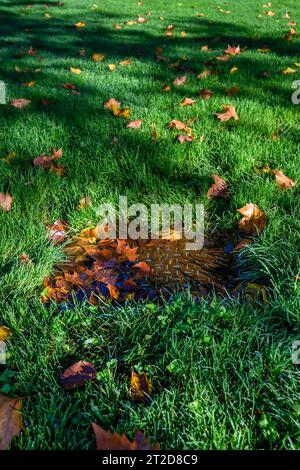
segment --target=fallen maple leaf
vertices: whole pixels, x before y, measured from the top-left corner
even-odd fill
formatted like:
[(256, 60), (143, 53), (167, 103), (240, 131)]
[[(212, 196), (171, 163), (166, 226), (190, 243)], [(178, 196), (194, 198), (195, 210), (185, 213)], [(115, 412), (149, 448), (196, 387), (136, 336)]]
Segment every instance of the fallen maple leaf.
[(31, 102), (31, 100), (23, 98), (19, 98), (21, 99), (14, 99), (10, 100), (10, 105), (18, 109), (22, 109), (27, 107)]
[(33, 160), (33, 165), (36, 167), (46, 168), (50, 168), (52, 164), (53, 160), (59, 160), (62, 156), (62, 149), (60, 149), (56, 151), (53, 149), (51, 149), (51, 155), (47, 156), (43, 153), (37, 157)]
[(179, 120), (175, 119), (173, 119), (168, 125), (167, 127), (171, 129), (174, 128), (175, 128), (178, 130), (183, 130), (187, 133), (189, 134), (191, 132), (191, 128), (190, 128), (183, 122)]
[(135, 261), (137, 256), (136, 253), (139, 247), (131, 248), (126, 240), (119, 240), (118, 238), (117, 242), (117, 246), (116, 251), (117, 253), (125, 255), (125, 256), (129, 261), (133, 262)]
[(12, 204), (14, 197), (10, 196), (8, 192), (4, 193), (1, 193), (0, 191), (0, 205), (4, 211), (9, 212), (11, 209)]
[(145, 438), (144, 434), (139, 431), (135, 434), (135, 438), (133, 442), (129, 441), (125, 434), (120, 435), (115, 432), (106, 431), (99, 426), (95, 423), (91, 423), (96, 437), (97, 450), (159, 450), (160, 446), (158, 442), (152, 445), (150, 439)]
[(277, 170), (273, 170), (273, 172), (275, 175), (276, 182), (279, 187), (286, 189), (292, 189), (296, 184), (296, 182), (290, 178), (283, 174), (284, 173), (280, 170), (276, 169)]
[(128, 123), (126, 127), (128, 128), (132, 128), (139, 129), (141, 127), (142, 121), (143, 120), (135, 120), (131, 121), (129, 124)]
[(224, 50), (224, 53), (227, 54), (232, 55), (236, 55), (240, 54), (241, 50), (239, 45), (235, 47), (236, 46), (232, 46), (228, 45), (226, 50)]
[(152, 382), (148, 379), (146, 374), (144, 372), (140, 374), (133, 371), (131, 373), (131, 378), (129, 394), (133, 401), (138, 401), (142, 402), (149, 401), (152, 391)]
[(223, 108), (224, 112), (222, 113), (215, 113), (215, 114), (220, 121), (225, 122), (229, 121), (231, 119), (235, 119), (233, 120), (238, 121), (238, 116), (236, 112), (235, 106), (231, 105), (223, 105)]
[(96, 371), (93, 364), (89, 362), (84, 361), (80, 360), (82, 361), (77, 362), (65, 370), (63, 374), (61, 374), (59, 380), (59, 384), (63, 386), (65, 390), (69, 390), (77, 388), (82, 386), (88, 381), (96, 379)]
[(214, 93), (209, 89), (203, 89), (201, 90), (200, 90), (199, 94), (201, 98), (205, 100), (210, 99), (213, 95)]
[(182, 86), (186, 83), (187, 77), (185, 74), (184, 76), (178, 77), (173, 80), (173, 84), (178, 87)]
[(93, 53), (91, 57), (91, 59), (95, 62), (99, 62), (104, 60), (105, 59), (105, 55), (100, 53)]
[(180, 106), (192, 106), (195, 102), (196, 104), (196, 101), (190, 98), (184, 98), (180, 103), (179, 102)]
[(225, 180), (221, 178), (217, 175), (212, 175), (214, 182), (207, 192), (207, 197), (210, 198), (225, 197), (229, 194), (228, 193), (226, 182)]
[(2, 325), (2, 327), (0, 324), (0, 341), (5, 341), (11, 336), (11, 332), (10, 328), (6, 327)]
[(19, 436), (20, 432), (24, 430), (24, 428), (21, 411), (22, 405), (22, 400), (19, 398), (9, 398), (3, 395), (0, 395), (0, 450), (6, 450), (9, 446), (13, 438)]
[(241, 231), (250, 235), (257, 235), (257, 232), (261, 231), (265, 228), (267, 220), (265, 213), (261, 211), (259, 207), (254, 204), (250, 203), (241, 208), (237, 210), (243, 217), (238, 224)]
[(136, 263), (133, 267), (133, 268), (137, 268), (138, 269), (145, 273), (149, 273), (150, 271), (150, 266), (145, 262), (138, 262), (140, 263)]

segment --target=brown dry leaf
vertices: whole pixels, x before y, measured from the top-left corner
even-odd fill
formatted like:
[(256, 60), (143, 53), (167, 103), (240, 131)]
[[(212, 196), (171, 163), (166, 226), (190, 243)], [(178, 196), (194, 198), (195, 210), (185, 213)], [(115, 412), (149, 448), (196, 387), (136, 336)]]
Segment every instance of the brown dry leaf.
[(14, 99), (10, 100), (10, 105), (18, 109), (22, 109), (27, 107), (31, 102), (31, 100), (23, 98), (19, 98), (21, 99)]
[(208, 52), (210, 50), (208, 45), (204, 45), (202, 46), (201, 46), (200, 50), (204, 52)]
[(229, 88), (225, 88), (225, 93), (229, 96), (233, 96), (237, 94), (238, 92), (239, 94), (239, 88), (235, 86), (232, 86), (232, 87), (228, 89)]
[(270, 17), (276, 16), (276, 13), (270, 10), (268, 11), (263, 12), (268, 16), (272, 16)]
[(71, 366), (65, 370), (63, 374), (61, 374), (59, 380), (59, 384), (63, 386), (65, 390), (69, 390), (74, 389), (80, 387), (84, 385), (86, 381), (94, 380), (96, 377), (96, 370), (93, 364), (89, 362), (81, 360)]
[(181, 144), (183, 144), (185, 142), (190, 142), (194, 140), (192, 136), (179, 134), (176, 136), (176, 140)]
[(225, 122), (229, 121), (230, 119), (234, 119), (236, 122), (239, 119), (236, 111), (235, 106), (231, 105), (223, 105), (223, 108), (224, 112), (222, 113), (215, 113), (215, 114), (220, 121)]
[(133, 371), (131, 373), (131, 378), (129, 394), (132, 400), (135, 401), (144, 402), (149, 401), (152, 391), (152, 382), (148, 379), (146, 374), (143, 371), (142, 375)]
[(178, 77), (177, 78), (173, 80), (173, 84), (178, 87), (182, 86), (186, 83), (187, 77), (186, 75)]
[(92, 206), (92, 202), (90, 197), (87, 195), (88, 196), (84, 196), (79, 202), (79, 208), (84, 209), (85, 209), (90, 206)]
[(137, 268), (138, 269), (144, 273), (149, 273), (150, 271), (150, 266), (145, 262), (138, 262), (140, 263), (136, 263), (133, 267), (133, 268)]
[(188, 134), (192, 133), (191, 132), (191, 128), (189, 127), (183, 122), (179, 120), (175, 119), (173, 119), (168, 125), (167, 127), (171, 129), (175, 128), (178, 130), (183, 130)]
[(150, 439), (147, 439), (142, 432), (138, 431), (135, 435), (135, 438), (133, 442), (129, 441), (125, 434), (121, 435), (117, 434), (116, 432), (112, 433), (103, 429), (95, 423), (91, 423), (96, 437), (97, 450), (159, 450), (160, 446), (158, 442), (152, 445)]
[(139, 129), (141, 127), (142, 121), (143, 120), (134, 120), (129, 123), (128, 124), (126, 127), (129, 128)]
[(168, 85), (166, 84), (162, 87), (162, 91), (165, 92), (169, 92), (171, 89), (172, 88)]
[(257, 235), (257, 231), (258, 232), (262, 231), (265, 227), (267, 222), (267, 218), (264, 212), (260, 210), (260, 208), (254, 204), (250, 203), (237, 210), (243, 217), (238, 224), (240, 230), (245, 233), (249, 235)]
[(205, 100), (210, 99), (213, 95), (214, 93), (209, 89), (203, 89), (201, 90), (200, 90), (199, 94), (201, 98)]
[(59, 160), (62, 156), (62, 150), (61, 148), (56, 151), (55, 149), (51, 149), (51, 155), (47, 156), (43, 153), (37, 157), (33, 160), (33, 165), (36, 167), (47, 168), (51, 168), (54, 159), (55, 160)]
[(179, 103), (181, 107), (182, 106), (191, 106), (196, 103), (196, 101), (190, 98), (185, 98)]
[(132, 248), (131, 248), (126, 240), (122, 240), (118, 239), (117, 241), (117, 245), (116, 252), (122, 255), (126, 255), (125, 256), (128, 260), (132, 262), (136, 261), (138, 247)]
[(0, 395), (0, 450), (6, 450), (9, 446), (13, 438), (19, 436), (20, 432), (24, 430), (24, 426), (22, 418), (21, 410), (22, 406), (22, 400), (19, 398), (9, 398), (3, 395)]
[(273, 172), (275, 175), (277, 185), (284, 189), (292, 189), (296, 184), (296, 182), (290, 178), (285, 175), (284, 174), (281, 170), (275, 169), (277, 170), (273, 170)]
[(10, 196), (8, 192), (4, 193), (1, 193), (0, 191), (0, 205), (2, 209), (6, 212), (8, 212), (12, 209), (11, 208), (14, 198), (13, 196)]
[(239, 44), (238, 46), (234, 46), (228, 45), (226, 50), (224, 50), (224, 53), (227, 54), (232, 55), (236, 55), (240, 54), (241, 50)]
[(5, 341), (11, 336), (11, 332), (10, 328), (6, 327), (2, 325), (0, 325), (0, 341)]
[(63, 221), (59, 220), (57, 220), (51, 225), (46, 225), (48, 241), (56, 245), (57, 244), (61, 243), (65, 240), (67, 224)]
[(234, 251), (239, 251), (245, 247), (246, 246), (253, 243), (253, 240), (246, 238), (241, 238), (238, 244), (235, 246)]
[(217, 175), (212, 175), (214, 182), (207, 192), (206, 196), (210, 199), (210, 198), (227, 197), (228, 193), (226, 182), (225, 180), (221, 178)]
[(105, 59), (105, 55), (101, 53), (93, 53), (91, 57), (92, 61), (97, 62), (103, 61)]

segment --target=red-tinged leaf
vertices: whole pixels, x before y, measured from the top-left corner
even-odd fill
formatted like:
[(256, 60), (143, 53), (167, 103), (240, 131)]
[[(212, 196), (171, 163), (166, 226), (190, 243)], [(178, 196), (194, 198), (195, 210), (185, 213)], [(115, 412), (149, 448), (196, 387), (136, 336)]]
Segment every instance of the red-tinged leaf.
[(58, 160), (59, 159), (62, 157), (62, 148), (61, 148), (57, 150), (56, 150), (53, 148), (51, 148), (51, 155), (53, 158)]
[(14, 99), (10, 100), (10, 105), (18, 109), (22, 109), (28, 107), (31, 102), (31, 100), (23, 98), (19, 98), (21, 99)]
[(31, 47), (30, 47), (27, 52), (27, 55), (29, 55), (33, 56), (37, 54), (37, 51)]
[(19, 259), (22, 265), (23, 264), (28, 264), (30, 261), (30, 259), (28, 255), (29, 254), (23, 253), (19, 256)]
[(66, 83), (62, 85), (63, 87), (63, 88), (72, 90), (76, 90), (76, 86), (74, 84), (68, 83)]
[(47, 231), (48, 241), (56, 245), (57, 244), (61, 243), (65, 240), (67, 224), (63, 221), (59, 220), (57, 220), (51, 225), (47, 225), (46, 227)]
[(139, 129), (141, 127), (142, 121), (143, 120), (134, 120), (132, 121), (125, 127), (130, 128)]
[(235, 47), (236, 46), (232, 46), (228, 45), (226, 50), (224, 50), (225, 55), (226, 54), (233, 55), (237, 55), (241, 53), (241, 50), (239, 45)]
[(132, 267), (138, 269), (144, 273), (149, 273), (150, 271), (150, 266), (145, 262), (140, 262), (136, 264)]
[(210, 198), (227, 197), (228, 193), (227, 186), (225, 180), (221, 178), (217, 175), (212, 175), (214, 182), (207, 192), (207, 196), (210, 200)]
[(224, 112), (222, 113), (215, 113), (215, 114), (220, 121), (225, 122), (229, 121), (230, 119), (234, 119), (236, 122), (239, 119), (235, 108), (233, 105), (223, 105), (223, 108)]
[(53, 160), (55, 158), (52, 156), (46, 156), (43, 152), (40, 156), (36, 157), (33, 161), (33, 165), (36, 167), (46, 168), (50, 168)]
[(232, 88), (225, 88), (225, 92), (228, 96), (232, 96), (236, 95), (239, 91), (238, 87), (234, 86), (230, 87)]
[(175, 119), (173, 119), (168, 125), (167, 127), (171, 129), (175, 128), (178, 130), (183, 130), (189, 134), (191, 131), (191, 129), (183, 122), (179, 120)]
[(159, 442), (152, 445), (150, 439), (147, 439), (142, 432), (138, 431), (135, 435), (135, 438), (133, 442), (129, 441), (125, 434), (120, 435), (115, 432), (106, 431), (99, 426), (95, 423), (92, 423), (93, 430), (96, 438), (97, 450), (149, 450), (159, 450), (160, 448)]
[(189, 142), (193, 141), (193, 137), (189, 135), (178, 134), (176, 137), (176, 140), (181, 144), (183, 144), (185, 142)]
[(273, 170), (273, 172), (275, 175), (275, 177), (277, 185), (284, 189), (292, 189), (296, 184), (296, 182), (290, 178), (285, 175), (284, 174), (281, 170), (275, 169), (277, 170)]
[(65, 370), (63, 374), (61, 374), (59, 380), (59, 384), (62, 385), (65, 390), (69, 390), (77, 388), (82, 386), (88, 381), (96, 379), (96, 370), (94, 366), (91, 362), (87, 362), (82, 360), (71, 366)]
[(209, 89), (203, 89), (201, 90), (200, 90), (199, 94), (201, 98), (205, 100), (210, 99), (213, 95), (214, 93)]
[(186, 83), (187, 79), (187, 77), (185, 74), (184, 76), (178, 77), (177, 78), (173, 80), (173, 84), (178, 87), (182, 86)]
[(3, 210), (7, 212), (9, 212), (11, 209), (12, 204), (14, 197), (10, 196), (8, 192), (4, 193), (0, 193), (0, 205)]
[(238, 212), (244, 217), (239, 221), (239, 229), (243, 232), (249, 235), (257, 235), (257, 233), (262, 231), (266, 227), (267, 219), (265, 213), (261, 211), (259, 207), (254, 204), (250, 203), (239, 209), (238, 208)]
[(13, 438), (19, 436), (20, 432), (24, 430), (24, 426), (22, 418), (21, 410), (22, 406), (22, 400), (19, 398), (9, 398), (3, 395), (0, 395), (0, 450), (6, 450), (9, 446)]

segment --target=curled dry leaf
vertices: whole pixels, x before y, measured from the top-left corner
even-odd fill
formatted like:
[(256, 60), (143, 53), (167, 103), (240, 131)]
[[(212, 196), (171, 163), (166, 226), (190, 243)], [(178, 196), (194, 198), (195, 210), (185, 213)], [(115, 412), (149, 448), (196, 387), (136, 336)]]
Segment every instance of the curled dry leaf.
[(97, 450), (159, 450), (160, 448), (159, 442), (152, 445), (150, 439), (147, 439), (142, 432), (139, 431), (135, 434), (135, 438), (133, 442), (129, 441), (125, 434), (120, 435), (115, 432), (106, 431), (99, 426), (95, 423), (92, 423), (93, 430), (95, 434), (96, 440)]
[(182, 86), (186, 83), (187, 79), (187, 77), (185, 74), (184, 76), (178, 77), (177, 78), (173, 80), (173, 84), (178, 87)]
[(205, 100), (210, 99), (213, 95), (214, 93), (209, 89), (203, 89), (201, 90), (200, 90), (199, 94), (201, 98)]
[(82, 386), (88, 381), (96, 379), (96, 370), (94, 366), (91, 362), (83, 361), (81, 360), (71, 366), (65, 370), (63, 374), (61, 374), (59, 380), (59, 384), (62, 385), (65, 390), (69, 390), (77, 388)]
[(277, 170), (273, 170), (273, 172), (275, 175), (275, 177), (277, 185), (284, 189), (292, 189), (296, 184), (296, 182), (290, 178), (285, 175), (284, 174), (281, 170), (275, 169)]
[(3, 210), (7, 212), (10, 212), (14, 197), (9, 195), (9, 193), (7, 192), (5, 193), (0, 193), (0, 205)]
[(225, 122), (229, 121), (230, 119), (234, 119), (236, 122), (239, 119), (236, 111), (235, 106), (231, 105), (223, 105), (223, 108), (224, 112), (222, 113), (215, 113), (215, 114), (220, 121)]
[(183, 130), (188, 134), (192, 133), (191, 132), (191, 128), (190, 128), (183, 122), (179, 120), (175, 119), (169, 123), (167, 127), (171, 129), (175, 128), (178, 130)]
[(134, 120), (132, 121), (125, 127), (130, 128), (139, 129), (141, 127), (142, 121), (143, 120)]
[(136, 263), (133, 267), (133, 268), (137, 268), (138, 269), (144, 273), (150, 273), (151, 269), (150, 271), (150, 266), (145, 262), (140, 262)]
[(28, 107), (31, 102), (32, 101), (24, 98), (19, 98), (21, 99), (14, 99), (10, 100), (10, 105), (18, 109), (22, 109)]
[(249, 235), (257, 235), (257, 233), (262, 231), (265, 227), (267, 222), (267, 218), (264, 212), (260, 210), (260, 208), (254, 204), (250, 203), (237, 210), (243, 217), (238, 224), (240, 230), (245, 233)]
[(131, 373), (131, 379), (129, 393), (130, 396), (133, 401), (138, 401), (142, 402), (149, 401), (152, 391), (152, 382), (148, 379), (146, 374), (143, 371), (142, 375), (133, 371)]
[(48, 241), (54, 244), (55, 245), (61, 243), (65, 240), (66, 234), (66, 230), (67, 226), (66, 222), (60, 220), (56, 220), (52, 225), (46, 225)]
[(219, 175), (212, 175), (214, 182), (207, 192), (207, 197), (210, 198), (226, 197), (228, 195), (228, 191), (226, 183), (226, 181), (218, 176)]
[(20, 432), (24, 430), (24, 426), (22, 418), (21, 410), (22, 406), (22, 400), (19, 398), (9, 398), (3, 395), (0, 395), (0, 450), (6, 450), (9, 446), (13, 438), (19, 436)]
[(192, 106), (195, 102), (196, 104), (196, 101), (190, 98), (184, 98), (180, 103), (179, 102), (180, 106)]
[(132, 262), (136, 261), (138, 247), (132, 248), (130, 248), (130, 246), (126, 240), (122, 240), (118, 239), (117, 242), (117, 246), (116, 251), (117, 253), (125, 256), (128, 260)]

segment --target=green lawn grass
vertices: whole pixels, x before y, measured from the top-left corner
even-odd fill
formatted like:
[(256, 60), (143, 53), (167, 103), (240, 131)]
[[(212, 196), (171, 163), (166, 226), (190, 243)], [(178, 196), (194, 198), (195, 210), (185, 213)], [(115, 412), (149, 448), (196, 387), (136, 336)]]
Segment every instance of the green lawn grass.
[[(63, 8), (48, 0), (49, 9), (43, 7), (44, 1), (1, 0), (1, 18), (0, 79), (6, 82), (8, 99), (27, 98), (33, 102), (27, 109), (19, 110), (7, 105), (0, 105), (0, 158), (13, 151), (17, 155), (10, 165), (0, 160), (0, 192), (8, 191), (14, 198), (11, 213), (0, 212), (0, 323), (11, 328), (13, 334), (8, 344), (8, 365), (0, 373), (0, 393), (11, 396), (24, 396), (23, 415), (27, 430), (12, 443), (11, 449), (94, 449), (95, 444), (91, 428), (92, 420), (105, 428), (133, 437), (136, 429), (142, 430), (165, 449), (300, 449), (299, 418), (300, 414), (299, 369), (291, 360), (292, 341), (299, 339), (299, 247), (299, 189), (280, 190), (271, 175), (256, 173), (253, 168), (268, 164), (299, 182), (299, 107), (291, 103), (292, 81), (300, 78), (300, 72), (284, 76), (281, 71), (300, 62), (300, 38), (287, 42), (283, 37), (289, 30), (284, 14), (288, 11), (293, 19), (300, 22), (300, 6), (296, 0), (272, 0), (274, 17), (265, 15), (261, 0), (218, 2), (144, 0), (142, 7), (134, 0), (100, 0), (95, 8), (90, 0), (66, 0)], [(61, 310), (57, 305), (43, 306), (39, 299), (43, 281), (62, 257), (61, 249), (47, 243), (45, 224), (64, 218), (75, 233), (98, 222), (95, 209), (102, 202), (117, 202), (120, 194), (128, 196), (129, 202), (200, 203), (205, 204), (207, 228), (235, 228), (240, 217), (236, 210), (250, 202), (257, 204), (268, 216), (267, 227), (254, 244), (245, 249), (239, 259), (241, 279), (268, 284), (268, 305), (244, 305), (241, 301), (229, 299), (195, 302), (183, 293), (159, 307), (151, 303), (129, 304), (124, 307), (79, 305)], [(99, 371), (96, 380), (77, 392), (66, 392), (56, 383), (59, 373), (79, 359), (91, 360)], [(146, 372), (154, 383), (153, 401), (149, 405), (132, 403), (127, 395), (131, 367)], [(34, 168), (31, 161), (42, 152), (48, 153), (51, 147), (62, 149), (66, 177)], [(162, 94), (162, 86), (186, 72), (171, 69), (156, 60), (156, 47), (163, 47), (165, 56), (174, 63), (181, 58), (185, 67), (197, 73), (189, 75), (185, 86)], [(126, 129), (126, 120), (113, 117), (102, 105), (112, 96), (131, 109), (131, 118), (144, 120), (140, 130)], [(241, 54), (217, 66), (220, 73), (201, 81), (195, 77), (207, 67), (203, 64), (222, 54), (228, 44), (245, 48)], [(176, 132), (167, 129), (167, 123), (176, 118), (185, 121), (194, 117), (195, 142), (181, 146), (175, 140)], [(227, 180), (231, 196), (226, 202), (208, 200), (205, 195), (215, 172)], [(227, 102), (236, 106), (240, 121), (232, 125), (218, 122), (213, 115)], [(149, 22), (115, 29), (114, 25), (137, 18), (138, 13), (143, 14)], [(87, 194), (91, 197), (94, 207), (78, 211), (79, 200)], [(201, 88), (210, 88), (215, 94), (209, 101), (201, 100), (198, 95)], [(193, 107), (181, 108), (178, 103), (185, 97), (198, 99)], [(81, 93), (78, 97), (62, 87), (66, 82), (76, 85)], [(105, 61), (95, 63), (90, 59), (95, 51), (106, 55)], [(24, 251), (31, 257), (32, 263), (22, 265), (18, 257)], [(236, 96), (228, 97), (223, 90), (232, 86), (240, 88)], [(166, 37), (164, 27), (175, 24), (174, 37)], [(14, 67), (39, 69), (41, 72), (17, 73)], [(37, 50), (37, 55), (14, 56), (32, 47)], [(132, 57), (132, 64), (122, 68), (118, 62)], [(73, 24), (83, 20), (87, 25), (78, 31)], [(158, 131), (157, 143), (152, 139), (153, 123)], [(71, 74), (70, 67), (80, 67), (81, 75)], [(32, 80), (37, 80), (32, 89), (21, 85)], [(266, 54), (256, 50), (265, 46), (272, 50)], [(114, 73), (108, 70), (109, 63), (117, 64)], [(49, 106), (40, 106), (41, 99), (49, 99)], [(201, 51), (201, 46), (208, 44), (210, 52)], [(80, 49), (87, 50), (83, 58), (78, 53)], [(218, 6), (231, 12), (222, 14)], [(230, 74), (234, 64), (239, 71)], [(29, 2), (34, 8), (24, 9)]]

